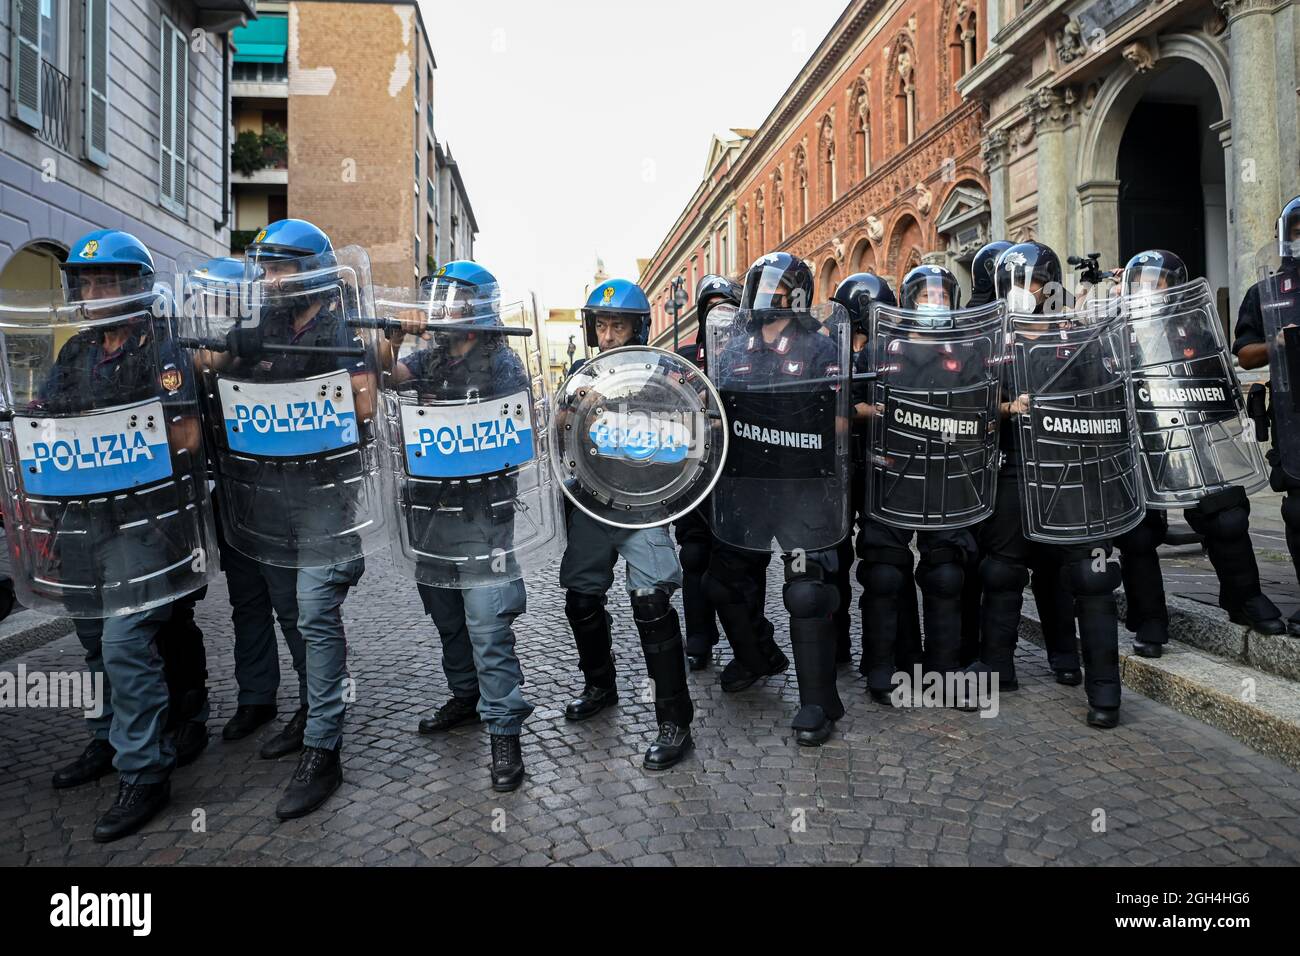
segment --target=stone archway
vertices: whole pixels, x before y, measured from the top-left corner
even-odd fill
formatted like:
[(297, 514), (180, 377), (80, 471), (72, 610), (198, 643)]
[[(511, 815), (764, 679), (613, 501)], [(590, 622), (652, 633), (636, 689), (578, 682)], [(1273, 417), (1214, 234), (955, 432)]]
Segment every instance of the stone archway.
[(15, 291), (23, 290), (38, 291), (61, 288), (59, 265), (66, 260), (68, 249), (58, 242), (39, 240), (28, 243), (15, 251), (0, 270), (0, 289)]
[(1212, 185), (1222, 184), (1220, 193), (1206, 198), (1207, 220), (1206, 234), (1214, 238), (1216, 254), (1209, 256), (1211, 284), (1223, 288), (1239, 288), (1236, 265), (1243, 251), (1235, 249), (1226, 211), (1232, 207), (1233, 163), (1225, 117), (1231, 116), (1229, 68), (1225, 51), (1214, 38), (1202, 33), (1179, 33), (1162, 36), (1124, 60), (1090, 96), (1091, 103), (1082, 112), (1075, 180), (1079, 197), (1081, 215), (1077, 239), (1085, 251), (1100, 251), (1103, 263), (1120, 264), (1120, 183), (1118, 177), (1120, 149), (1136, 108), (1154, 91), (1171, 85), (1171, 71), (1203, 86), (1217, 109), (1217, 121), (1210, 121), (1206, 134), (1222, 152), (1222, 171), (1213, 177)]
[(841, 279), (839, 264), (833, 256), (825, 259), (818, 271), (819, 289), (818, 302), (824, 302), (829, 301)]

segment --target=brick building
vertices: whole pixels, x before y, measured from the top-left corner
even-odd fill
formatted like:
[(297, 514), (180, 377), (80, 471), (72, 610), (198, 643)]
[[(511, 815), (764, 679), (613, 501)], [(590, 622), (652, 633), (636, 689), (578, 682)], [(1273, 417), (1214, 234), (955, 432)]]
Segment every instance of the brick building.
[(320, 225), (338, 245), (360, 244), (370, 252), (376, 284), (407, 285), (448, 259), (472, 257), (477, 226), (458, 165), (434, 133), (434, 80), (437, 67), (418, 3), (395, 2), (291, 0), (261, 3), (259, 19), (235, 34), (235, 123), (254, 159), (249, 168), (234, 172), (237, 231), (231, 243), (238, 250), (263, 224), (286, 215), (308, 219)]
[[(856, 271), (875, 271), (895, 282), (911, 267), (924, 261), (947, 265), (969, 286), (969, 260), (989, 235), (988, 187), (980, 152), (983, 113), (980, 104), (964, 101), (953, 85), (979, 62), (987, 44), (986, 25), (973, 0), (852, 0), (758, 130), (735, 130), (712, 141), (706, 177), (640, 277), (654, 308), (653, 343), (672, 346), (672, 317), (666, 306), (673, 278), (682, 276), (691, 299), (699, 276), (714, 271), (738, 277), (758, 255), (783, 248), (810, 262), (817, 278), (817, 300), (825, 300), (840, 279)], [(695, 303), (689, 300), (678, 322), (681, 343), (695, 340)]]
[(255, 0), (13, 0), (0, 4), (0, 198), (0, 288), (47, 288), (58, 283), (57, 267), (75, 239), (95, 228), (122, 228), (139, 236), (153, 250), (159, 268), (169, 269), (181, 254), (218, 255), (228, 249), (231, 212), (228, 200), (228, 32), (255, 14)]

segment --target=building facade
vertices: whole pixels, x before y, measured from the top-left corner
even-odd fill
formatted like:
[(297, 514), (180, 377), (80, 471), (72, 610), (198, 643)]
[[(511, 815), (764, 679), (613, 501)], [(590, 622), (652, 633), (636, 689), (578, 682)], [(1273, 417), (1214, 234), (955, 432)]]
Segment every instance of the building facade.
[(181, 255), (219, 255), (228, 249), (231, 218), (227, 157), (229, 152), (229, 32), (255, 13), (255, 0), (13, 0), (0, 6), (0, 98), (5, 104), (0, 130), (0, 288), (49, 288), (72, 241), (95, 228), (121, 228), (134, 233), (151, 248), (161, 269), (170, 268)]
[(1300, 192), (1300, 7), (1289, 0), (1033, 0), (980, 0), (992, 34), (986, 58), (956, 83), (962, 95), (983, 105), (990, 117), (981, 148), (988, 168), (994, 231), (1012, 239), (1035, 238), (1066, 254), (1100, 252), (1103, 266), (1117, 266), (1145, 247), (1169, 248), (1184, 257), (1194, 275), (1204, 275), (1218, 294), (1221, 315), (1228, 324), (1253, 276), (1252, 256), (1271, 239), (1281, 203)]
[(896, 283), (908, 269), (923, 262), (947, 265), (969, 289), (969, 263), (975, 251), (990, 238), (990, 204), (981, 155), (982, 105), (962, 100), (954, 85), (983, 59), (988, 29), (974, 0), (855, 0), (849, 4), (758, 130), (734, 130), (735, 139), (714, 138), (706, 179), (641, 276), (655, 309), (655, 344), (672, 346), (673, 332), (668, 300), (673, 278), (682, 276), (690, 298), (679, 319), (678, 340), (692, 342), (696, 334), (693, 296), (698, 276), (715, 270), (737, 278), (759, 255), (780, 249), (803, 257), (814, 269), (818, 302), (827, 299), (841, 279), (857, 271), (873, 271)]
[(292, 0), (262, 3), (260, 18), (235, 35), (235, 123), (244, 143), (237, 158), (250, 160), (234, 173), (237, 232), (231, 242), (237, 251), (266, 223), (288, 215), (320, 224), (338, 246), (357, 244), (369, 250), (376, 284), (409, 285), (452, 257), (470, 258), (477, 229), (458, 167), (437, 141), (434, 129), (435, 58), (417, 2)]

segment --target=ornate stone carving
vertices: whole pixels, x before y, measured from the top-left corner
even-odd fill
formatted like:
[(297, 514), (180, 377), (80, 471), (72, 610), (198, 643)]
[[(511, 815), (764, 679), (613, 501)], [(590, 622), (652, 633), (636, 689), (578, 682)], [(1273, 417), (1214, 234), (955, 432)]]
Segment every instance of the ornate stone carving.
[(838, 263), (842, 266), (846, 255), (846, 247), (841, 237), (837, 236), (831, 240), (831, 244), (834, 256)]
[(1073, 96), (1068, 103), (1064, 94), (1048, 87), (1041, 87), (1022, 101), (1022, 108), (1036, 130), (1056, 130), (1068, 125), (1073, 115)]
[(923, 215), (927, 215), (932, 207), (933, 195), (922, 183), (918, 183), (915, 187), (916, 197), (916, 209)]
[(986, 166), (997, 166), (1005, 162), (1009, 141), (1008, 133), (1003, 129), (988, 130), (981, 142), (981, 154)]
[(1062, 63), (1068, 63), (1085, 56), (1088, 50), (1082, 35), (1082, 26), (1078, 18), (1071, 18), (1062, 30), (1057, 33), (1055, 38), (1056, 50), (1058, 57)]
[(883, 238), (885, 229), (883, 222), (873, 214), (866, 217), (867, 237), (872, 244), (879, 244)]
[(1145, 74), (1152, 70), (1157, 59), (1157, 55), (1152, 42), (1142, 39), (1137, 39), (1126, 45), (1121, 52), (1124, 59), (1134, 66), (1138, 74)]
[(1207, 13), (1202, 23), (1202, 27), (1205, 32), (1211, 36), (1218, 37), (1222, 35), (1227, 27), (1227, 21), (1222, 12), (1217, 9), (1213, 9)]

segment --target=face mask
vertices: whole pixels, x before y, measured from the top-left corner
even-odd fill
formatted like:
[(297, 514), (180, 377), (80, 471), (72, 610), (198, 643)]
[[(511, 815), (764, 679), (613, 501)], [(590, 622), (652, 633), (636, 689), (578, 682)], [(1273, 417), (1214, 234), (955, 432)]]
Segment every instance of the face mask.
[(1282, 241), (1280, 248), (1281, 257), (1295, 259), (1300, 257), (1300, 239), (1294, 240), (1286, 240)]
[(931, 313), (940, 313), (948, 311), (948, 307), (942, 303), (925, 302), (923, 303), (918, 303), (916, 307), (917, 311)]
[(1019, 287), (1015, 287), (1008, 291), (1006, 299), (1009, 312), (1021, 314), (1031, 314), (1036, 311), (1037, 303), (1035, 295), (1027, 290)]

